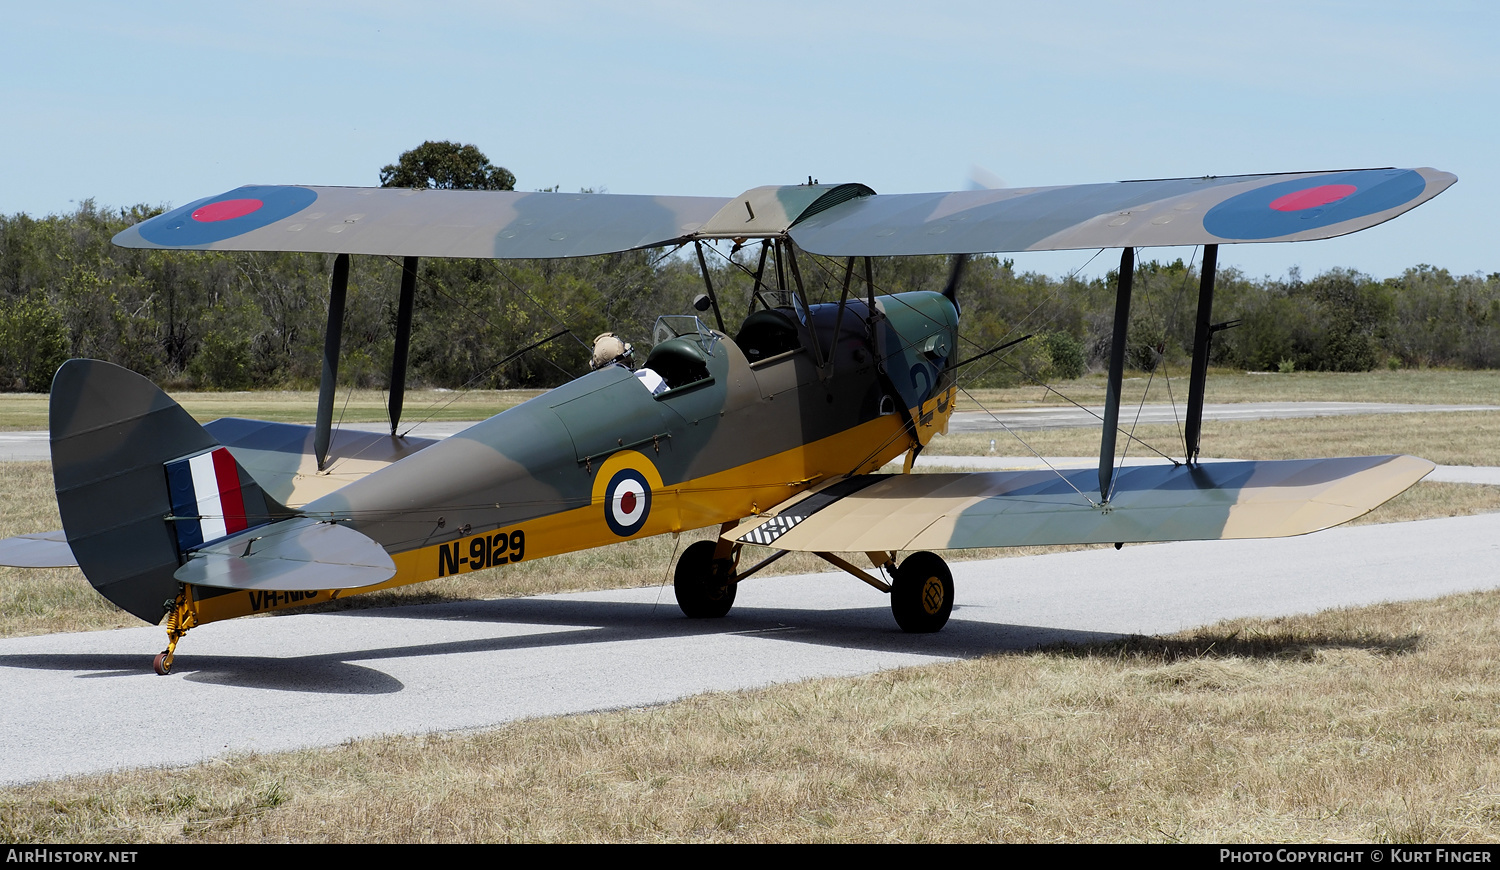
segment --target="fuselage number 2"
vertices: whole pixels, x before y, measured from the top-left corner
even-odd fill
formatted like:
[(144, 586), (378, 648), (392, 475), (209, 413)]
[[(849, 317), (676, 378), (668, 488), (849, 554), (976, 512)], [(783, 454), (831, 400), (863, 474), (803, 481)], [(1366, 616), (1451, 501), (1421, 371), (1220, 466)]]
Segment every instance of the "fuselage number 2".
[(439, 546), (438, 553), (438, 576), (442, 577), (466, 571), (475, 571), (518, 562), (523, 559), (525, 550), (525, 532), (518, 529), (508, 532), (502, 530), (486, 535), (480, 535), (467, 539), (467, 555), (462, 555), (466, 542), (462, 540)]

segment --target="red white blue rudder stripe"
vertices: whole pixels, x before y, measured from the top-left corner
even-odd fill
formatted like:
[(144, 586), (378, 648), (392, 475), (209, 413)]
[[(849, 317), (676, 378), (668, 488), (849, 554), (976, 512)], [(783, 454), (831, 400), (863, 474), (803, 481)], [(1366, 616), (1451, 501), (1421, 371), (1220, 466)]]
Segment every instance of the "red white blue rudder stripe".
[(184, 552), (243, 530), (249, 526), (244, 493), (237, 464), (227, 448), (219, 447), (210, 451), (165, 463), (179, 549)]

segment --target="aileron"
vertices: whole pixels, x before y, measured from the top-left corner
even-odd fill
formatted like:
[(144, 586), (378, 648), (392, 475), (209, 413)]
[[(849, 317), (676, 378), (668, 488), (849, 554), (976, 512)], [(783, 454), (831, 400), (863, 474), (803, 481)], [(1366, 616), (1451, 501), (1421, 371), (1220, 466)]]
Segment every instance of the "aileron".
[(807, 551), (930, 550), (994, 547), (1299, 536), (1361, 516), (1413, 485), (1436, 466), (1410, 455), (1332, 459), (1216, 462), (1193, 466), (1139, 466), (1120, 471), (1109, 500), (1100, 499), (1092, 471), (1035, 471), (864, 476), (841, 482), (843, 493), (831, 486), (768, 517), (750, 519), (726, 535), (731, 541)]

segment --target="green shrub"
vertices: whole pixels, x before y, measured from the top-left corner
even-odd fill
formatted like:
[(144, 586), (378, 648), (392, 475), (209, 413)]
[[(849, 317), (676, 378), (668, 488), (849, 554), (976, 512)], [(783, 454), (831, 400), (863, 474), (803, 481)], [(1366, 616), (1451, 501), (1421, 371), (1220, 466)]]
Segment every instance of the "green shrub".
[(62, 317), (40, 294), (31, 294), (14, 301), (0, 311), (0, 389), (48, 393), (55, 370), (68, 358), (69, 346), (67, 329)]

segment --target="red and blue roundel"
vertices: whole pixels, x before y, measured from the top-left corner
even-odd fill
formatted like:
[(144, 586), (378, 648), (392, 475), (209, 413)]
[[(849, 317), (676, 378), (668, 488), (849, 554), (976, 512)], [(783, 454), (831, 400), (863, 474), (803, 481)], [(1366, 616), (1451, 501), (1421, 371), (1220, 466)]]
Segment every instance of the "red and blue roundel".
[(616, 473), (606, 485), (604, 506), (606, 523), (614, 533), (622, 537), (628, 537), (640, 531), (644, 526), (650, 511), (652, 495), (650, 484), (642, 473), (633, 469), (625, 468)]
[(317, 193), (309, 188), (281, 186), (247, 186), (184, 206), (139, 225), (141, 237), (154, 244), (165, 246), (199, 246), (221, 241), (261, 228), (301, 211), (317, 200)]
[(1203, 226), (1210, 233), (1221, 238), (1243, 240), (1266, 239), (1290, 235), (1364, 217), (1402, 205), (1420, 196), (1426, 188), (1426, 181), (1417, 171), (1404, 169), (1359, 170), (1326, 174), (1267, 185), (1235, 196), (1213, 207), (1204, 215)]

